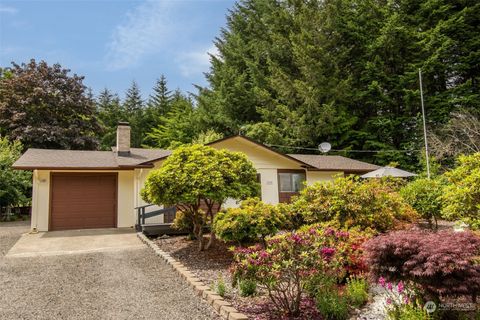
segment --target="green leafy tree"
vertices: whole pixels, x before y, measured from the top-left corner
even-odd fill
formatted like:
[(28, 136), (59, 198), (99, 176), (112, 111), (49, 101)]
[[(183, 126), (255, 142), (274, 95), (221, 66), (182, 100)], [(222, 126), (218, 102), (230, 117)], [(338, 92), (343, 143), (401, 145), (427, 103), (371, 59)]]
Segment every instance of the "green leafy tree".
[(21, 155), (23, 147), (20, 142), (16, 141), (11, 143), (6, 137), (0, 137), (0, 209), (3, 207), (9, 207), (29, 202), (29, 194), (31, 186), (31, 173), (27, 171), (12, 170), (12, 165)]
[(83, 82), (83, 77), (69, 74), (70, 70), (64, 69), (58, 63), (50, 67), (44, 60), (38, 63), (32, 59), (29, 63), (17, 64), (12, 62), (12, 67), (2, 70), (0, 78), (0, 134), (8, 137), (11, 141), (16, 140), (21, 141), (24, 147), (68, 149), (95, 149), (99, 146), (96, 137), (101, 128), (95, 117), (95, 105), (92, 98)]
[[(177, 148), (165, 161), (158, 170), (153, 170), (148, 176), (142, 194), (144, 200), (151, 203), (167, 205), (176, 204), (194, 225), (193, 233), (199, 241), (199, 251), (204, 249), (203, 228), (206, 222), (212, 223), (214, 216), (213, 205), (221, 206), (228, 198), (241, 199), (257, 195), (259, 188), (256, 178), (256, 170), (244, 154), (232, 152), (225, 150), (217, 150), (211, 147), (199, 145), (191, 145)], [(208, 249), (214, 239), (213, 231), (206, 247)], [(202, 203), (207, 204), (207, 213), (201, 210)]]
[(219, 140), (223, 138), (223, 135), (212, 130), (208, 130), (206, 131), (201, 133), (197, 135), (197, 137), (193, 139), (192, 143), (195, 144), (207, 144), (217, 140)]
[(448, 219), (459, 219), (464, 221), (476, 229), (480, 228), (480, 153), (475, 153), (471, 155), (463, 155), (459, 157), (457, 167), (445, 174), (449, 183), (444, 189), (442, 197), (444, 204), (442, 211), (442, 215)]

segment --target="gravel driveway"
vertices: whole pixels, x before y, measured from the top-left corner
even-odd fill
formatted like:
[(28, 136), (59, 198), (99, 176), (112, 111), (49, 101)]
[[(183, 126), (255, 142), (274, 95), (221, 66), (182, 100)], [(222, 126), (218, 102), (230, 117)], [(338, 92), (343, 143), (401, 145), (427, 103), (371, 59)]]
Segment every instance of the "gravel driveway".
[(0, 319), (166, 319), (170, 320), (193, 319), (220, 319), (209, 306), (196, 296), (193, 291), (156, 256), (148, 248), (128, 249), (120, 251), (30, 258), (4, 258), (5, 254), (23, 232), (28, 231), (28, 223), (0, 223)]

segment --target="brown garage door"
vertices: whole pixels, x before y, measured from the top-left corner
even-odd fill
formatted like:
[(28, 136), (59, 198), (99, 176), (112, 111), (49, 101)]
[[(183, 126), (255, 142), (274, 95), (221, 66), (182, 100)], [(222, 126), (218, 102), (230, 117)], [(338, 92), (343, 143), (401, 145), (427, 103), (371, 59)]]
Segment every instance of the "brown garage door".
[(51, 201), (50, 230), (82, 229), (89, 228), (101, 228), (116, 227), (117, 205), (117, 173), (53, 173), (51, 179)]

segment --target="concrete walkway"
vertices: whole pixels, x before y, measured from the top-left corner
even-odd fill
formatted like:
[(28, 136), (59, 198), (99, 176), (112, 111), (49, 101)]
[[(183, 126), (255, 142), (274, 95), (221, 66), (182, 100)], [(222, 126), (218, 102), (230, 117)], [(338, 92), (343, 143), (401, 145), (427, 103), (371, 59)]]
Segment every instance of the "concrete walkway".
[[(146, 246), (138, 246), (132, 233), (107, 234), (63, 236), (48, 233), (27, 239), (22, 233), (28, 232), (28, 225), (17, 225), (0, 223), (0, 315), (0, 319), (33, 319), (37, 320), (92, 319), (135, 319), (184, 320), (220, 319), (209, 306), (205, 303)], [(84, 242), (83, 250), (72, 245), (64, 246), (58, 243), (69, 239)], [(54, 254), (45, 254), (47, 246), (43, 245), (35, 250), (34, 241), (46, 241)], [(11, 248), (20, 237), (19, 245), (15, 250), (23, 255), (14, 256)], [(113, 249), (114, 238), (122, 243)], [(2, 256), (10, 250), (9, 257)], [(104, 241), (102, 245), (100, 240), (95, 240), (95, 236)], [(95, 245), (88, 243), (86, 239), (93, 241)], [(86, 254), (85, 250), (95, 250)], [(105, 249), (107, 242), (110, 247)], [(59, 254), (63, 251), (68, 254)]]
[(76, 230), (45, 232), (34, 234), (25, 233), (9, 251), (5, 257), (26, 257), (45, 256), (69, 254), (89, 253), (96, 252), (141, 248), (143, 245), (131, 228), (125, 229), (100, 229)]

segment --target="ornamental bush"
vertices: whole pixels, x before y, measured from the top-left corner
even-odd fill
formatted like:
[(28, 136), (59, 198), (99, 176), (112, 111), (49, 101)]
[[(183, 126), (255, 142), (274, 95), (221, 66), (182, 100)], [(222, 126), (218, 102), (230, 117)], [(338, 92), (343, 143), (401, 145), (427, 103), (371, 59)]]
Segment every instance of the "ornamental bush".
[(231, 269), (234, 283), (246, 279), (254, 281), (262, 288), (267, 291), (271, 301), (275, 307), (280, 313), (295, 316), (299, 314), (301, 298), (304, 292), (305, 284), (313, 277), (324, 275), (343, 278), (350, 270), (359, 269), (353, 265), (360, 264), (361, 256), (361, 242), (366, 238), (359, 235), (352, 235), (348, 232), (329, 228), (325, 229), (319, 226), (312, 226), (302, 230), (278, 235), (267, 240), (267, 248), (258, 245), (247, 248), (237, 248), (234, 252), (234, 262)]
[[(209, 242), (205, 247), (203, 233), (205, 225), (212, 222), (214, 218), (214, 206), (220, 207), (228, 198), (243, 199), (257, 195), (260, 187), (256, 179), (256, 170), (245, 154), (223, 150), (217, 150), (209, 146), (197, 145), (186, 145), (178, 148), (164, 161), (159, 169), (153, 170), (148, 174), (144, 187), (141, 192), (142, 198), (147, 202), (160, 205), (176, 204), (177, 208), (182, 211), (187, 222), (193, 224), (193, 232), (199, 243), (199, 250), (208, 249), (213, 242), (214, 236), (212, 231)], [(205, 213), (202, 209), (203, 203), (207, 208)]]
[(442, 215), (448, 219), (460, 219), (469, 224), (473, 229), (480, 229), (480, 153), (476, 153), (468, 156), (460, 156), (458, 159), (458, 166), (445, 174), (449, 183), (445, 188), (442, 197), (444, 204)]
[(413, 207), (422, 218), (427, 220), (431, 225), (432, 220), (436, 223), (441, 216), (442, 204), (441, 198), (445, 184), (445, 182), (443, 178), (438, 177), (433, 179), (421, 178), (414, 180), (403, 187), (400, 191), (401, 196), (405, 199), (405, 201)]
[(29, 194), (29, 190), (31, 187), (32, 176), (31, 172), (11, 169), (13, 164), (21, 155), (23, 146), (17, 141), (11, 142), (5, 137), (0, 137), (0, 213), (3, 206), (4, 207), (8, 207), (28, 203), (30, 202)]
[(240, 244), (244, 244), (248, 242), (261, 241), (264, 243), (267, 236), (275, 235), (282, 227), (285, 223), (285, 217), (276, 206), (265, 204), (257, 198), (251, 198), (242, 202), (240, 208), (230, 208), (223, 212), (217, 213), (214, 222), (213, 227), (216, 234), (219, 238), (225, 241), (235, 241)]
[(391, 183), (378, 179), (370, 179), (362, 180), (358, 177), (348, 176), (336, 178), (333, 182), (319, 182), (305, 188), (291, 206), (294, 215), (301, 215), (305, 223), (329, 222), (335, 222), (341, 227), (350, 228), (356, 226), (364, 230), (371, 229), (382, 232), (394, 228), (400, 223), (411, 222), (418, 216), (415, 211), (395, 190)]
[(441, 299), (439, 297), (469, 295), (474, 297), (480, 293), (480, 265), (477, 260), (480, 253), (480, 238), (470, 232), (461, 232), (445, 231), (433, 232), (413, 230), (414, 231), (397, 231), (378, 236), (368, 241), (365, 245), (367, 263), (374, 278), (385, 277), (388, 281), (413, 283), (428, 299)]

